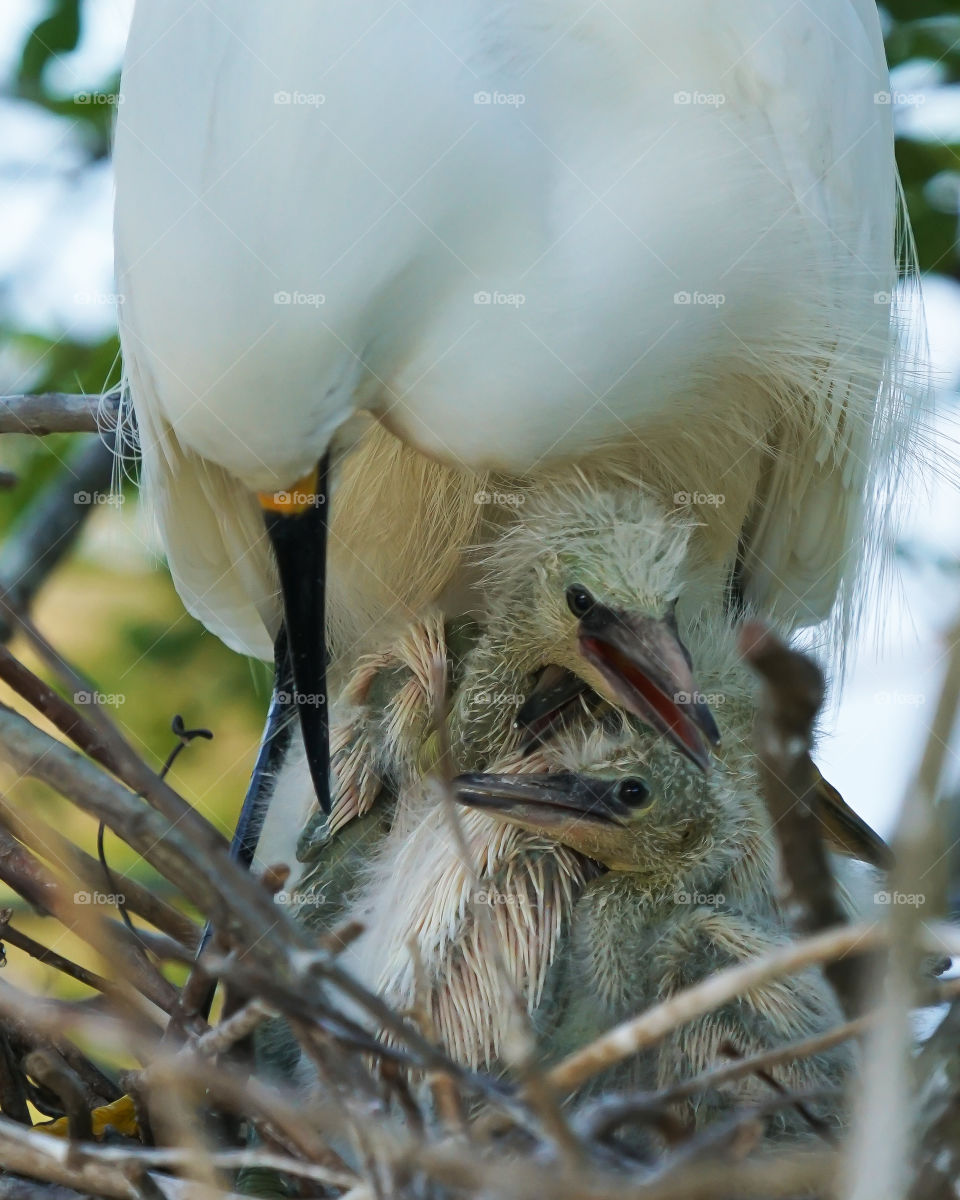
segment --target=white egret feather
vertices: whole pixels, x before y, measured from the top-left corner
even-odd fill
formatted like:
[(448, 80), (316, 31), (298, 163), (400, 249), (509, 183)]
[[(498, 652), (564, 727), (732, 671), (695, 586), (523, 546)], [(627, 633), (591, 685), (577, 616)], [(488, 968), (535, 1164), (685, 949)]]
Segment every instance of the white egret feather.
[[(579, 0), (523, 0), (492, 6), (479, 0), (337, 0), (266, 7), (252, 0), (138, 0), (128, 47), (116, 139), (117, 239), (123, 354), (141, 435), (145, 485), (155, 501), (173, 575), (188, 607), (234, 647), (267, 657), (281, 614), (254, 493), (291, 487), (328, 450), (352, 446), (365, 409), (412, 448), (385, 452), (382, 432), (367, 433), (354, 468), (354, 495), (377, 497), (357, 513), (344, 503), (332, 548), (348, 565), (333, 603), (344, 646), (353, 646), (386, 596), (400, 608), (436, 595), (481, 516), (470, 508), (474, 470), (528, 473), (625, 443), (641, 476), (658, 475), (681, 491), (738, 496), (717, 518), (716, 558), (731, 564), (742, 550), (746, 594), (760, 608), (804, 625), (827, 615), (880, 535), (861, 521), (910, 439), (889, 300), (896, 281), (897, 185), (881, 28), (873, 0), (615, 1), (597, 8)], [(371, 507), (396, 529), (418, 519), (402, 555), (368, 523)], [(416, 449), (443, 464), (409, 470)]]

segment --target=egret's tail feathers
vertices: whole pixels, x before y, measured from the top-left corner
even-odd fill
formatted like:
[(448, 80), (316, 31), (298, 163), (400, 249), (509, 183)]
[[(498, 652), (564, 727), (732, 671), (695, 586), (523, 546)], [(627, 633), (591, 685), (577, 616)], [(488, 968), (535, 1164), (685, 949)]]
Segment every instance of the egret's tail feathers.
[[(898, 178), (898, 284), (893, 290), (891, 312), (891, 341), (872, 432), (872, 467), (865, 499), (865, 526), (875, 532), (868, 542), (869, 559), (857, 585), (851, 588), (850, 607), (855, 618), (879, 596), (888, 597), (899, 584), (894, 557), (903, 519), (910, 506), (904, 501), (918, 482), (946, 476), (957, 479), (960, 471), (955, 445), (944, 446), (934, 431), (934, 387), (917, 252), (902, 186)], [(878, 639), (883, 630), (882, 623), (876, 625)]]
[[(140, 449), (136, 417), (133, 408), (128, 378), (122, 375), (119, 383), (112, 388), (106, 384), (102, 390), (97, 415), (97, 422), (102, 442), (113, 449), (114, 457), (111, 485), (113, 493), (119, 494), (125, 481), (136, 484), (139, 479)], [(119, 356), (111, 368), (110, 376), (120, 364)], [(114, 398), (119, 394), (119, 403), (114, 407)]]
[(263, 519), (255, 496), (222, 469), (183, 448), (169, 424), (161, 417), (159, 403), (149, 401), (149, 384), (132, 355), (127, 355), (128, 386), (139, 424), (143, 490), (153, 509), (175, 585), (188, 611), (236, 651), (269, 660), (281, 617), (280, 597)]
[[(341, 462), (335, 476), (329, 544), (328, 631), (334, 671), (341, 656), (353, 664), (358, 654), (384, 642), (442, 590), (455, 573), (463, 547), (473, 541), (483, 517), (482, 477), (454, 471), (422, 457), (373, 422)], [(267, 660), (283, 614), (272, 556), (257, 498), (226, 471), (182, 447), (151, 393), (151, 385), (133, 355), (127, 354), (127, 389), (138, 418), (144, 493), (152, 504), (175, 585), (188, 610), (232, 648)]]

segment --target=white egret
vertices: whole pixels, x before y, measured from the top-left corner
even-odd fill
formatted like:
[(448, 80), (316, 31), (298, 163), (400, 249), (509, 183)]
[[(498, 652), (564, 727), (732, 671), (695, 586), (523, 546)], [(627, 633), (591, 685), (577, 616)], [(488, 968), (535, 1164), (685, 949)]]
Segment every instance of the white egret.
[[(141, 439), (145, 486), (156, 502), (172, 574), (188, 607), (234, 647), (267, 657), (283, 616), (308, 759), (321, 800), (326, 794), (323, 617), (327, 473), (371, 415), (409, 447), (392, 453), (375, 430), (351, 478), (359, 508), (343, 503), (337, 550), (362, 568), (344, 573), (335, 616), (357, 637), (384, 595), (401, 602), (436, 591), (471, 518), (472, 470), (530, 473), (589, 455), (630, 454), (638, 473), (667, 490), (712, 497), (713, 554), (758, 608), (802, 624), (825, 617), (879, 533), (862, 522), (906, 435), (889, 301), (896, 281), (897, 184), (881, 27), (873, 0), (773, 0), (732, 6), (701, 0), (481, 4), (474, 0), (332, 0), (267, 6), (257, 0), (138, 0), (130, 33), (116, 135), (116, 240), (123, 356)], [(386, 538), (366, 519), (372, 510), (403, 538)], [(413, 468), (418, 451), (441, 464)]]

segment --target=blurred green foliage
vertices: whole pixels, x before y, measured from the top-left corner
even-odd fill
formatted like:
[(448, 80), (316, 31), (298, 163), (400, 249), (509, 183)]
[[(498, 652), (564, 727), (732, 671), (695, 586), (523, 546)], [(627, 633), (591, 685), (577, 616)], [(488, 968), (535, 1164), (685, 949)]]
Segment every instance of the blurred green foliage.
[[(916, 239), (922, 269), (960, 277), (960, 258), (957, 247), (957, 212), (960, 193), (960, 123), (958, 119), (958, 128), (948, 140), (898, 138), (898, 158)], [(894, 69), (910, 63), (929, 64), (941, 86), (957, 85), (960, 81), (960, 0), (888, 0), (883, 6), (891, 21), (886, 38), (889, 62)]]
[(15, 82), (15, 91), (18, 96), (76, 123), (77, 130), (93, 160), (108, 155), (114, 105), (94, 102), (96, 97), (116, 96), (119, 88), (119, 66), (109, 79), (92, 82), (88, 89), (69, 96), (57, 95), (48, 81), (48, 68), (54, 60), (76, 49), (83, 29), (84, 0), (51, 0), (48, 12), (31, 31), (22, 49)]
[[(46, 13), (30, 31), (22, 47), (10, 88), (13, 97), (63, 119), (64, 129), (89, 166), (109, 155), (116, 104), (95, 102), (97, 98), (117, 97), (119, 90), (119, 62), (106, 79), (91, 80), (85, 89), (66, 96), (57, 91), (50, 77), (53, 63), (77, 48), (81, 38), (87, 7), (83, 0), (48, 0)], [(38, 365), (29, 382), (33, 391), (54, 391), (99, 392), (119, 380), (119, 343), (114, 335), (93, 343), (60, 335), (53, 337), (4, 323), (0, 327), (6, 346), (24, 361)], [(25, 484), (29, 484), (29, 472), (22, 461), (11, 464)], [(29, 490), (18, 493), (25, 500), (29, 497)], [(0, 501), (0, 519), (5, 515)], [(32, 456), (42, 461), (43, 454)]]

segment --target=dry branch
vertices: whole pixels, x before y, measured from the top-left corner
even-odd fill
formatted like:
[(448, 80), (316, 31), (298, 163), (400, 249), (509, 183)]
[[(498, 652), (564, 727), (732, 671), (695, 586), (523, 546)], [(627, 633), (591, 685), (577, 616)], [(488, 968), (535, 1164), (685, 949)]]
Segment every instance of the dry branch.
[(777, 978), (800, 971), (807, 967), (827, 963), (843, 955), (871, 948), (882, 942), (882, 930), (877, 926), (858, 925), (840, 927), (778, 949), (763, 958), (728, 968), (674, 996), (637, 1017), (616, 1027), (584, 1048), (570, 1055), (547, 1073), (547, 1081), (560, 1092), (572, 1091), (603, 1070), (657, 1043), (678, 1027), (721, 1007), (747, 992)]
[(142, 1195), (128, 1169), (77, 1155), (76, 1148), (70, 1143), (60, 1141), (38, 1132), (27, 1130), (0, 1116), (0, 1161), (7, 1171), (77, 1189), (82, 1192), (125, 1200), (142, 1200)]
[(82, 1141), (93, 1140), (92, 1118), (86, 1090), (81, 1080), (72, 1070), (67, 1062), (57, 1053), (48, 1049), (39, 1049), (31, 1052), (24, 1062), (25, 1071), (56, 1094), (60, 1098), (64, 1112), (68, 1119), (71, 1138)]
[(71, 703), (65, 700), (52, 688), (27, 668), (5, 646), (0, 646), (0, 678), (78, 747), (113, 774), (120, 774), (119, 764), (114, 761), (104, 740)]
[(693, 1098), (708, 1090), (717, 1089), (755, 1073), (768, 1071), (773, 1067), (818, 1054), (865, 1032), (875, 1020), (872, 1014), (842, 1024), (827, 1032), (709, 1069), (659, 1093), (642, 1092), (604, 1097), (590, 1105), (578, 1116), (577, 1125), (590, 1139), (607, 1137), (610, 1131), (628, 1120), (636, 1109), (648, 1109), (655, 1104), (660, 1111), (682, 1100)]
[[(127, 977), (141, 994), (166, 1012), (175, 1004), (177, 993), (144, 955), (142, 946), (126, 926), (111, 926), (104, 914), (83, 903), (78, 904), (78, 890), (83, 880), (74, 876), (65, 888), (47, 872), (48, 885), (45, 892), (46, 908), (109, 962), (126, 969)], [(27, 836), (26, 824), (0, 800), (0, 817), (21, 837)], [(122, 999), (117, 984), (102, 978), (90, 975), (82, 981), (108, 992), (116, 999)], [(99, 878), (94, 886), (95, 893), (103, 885)], [(17, 944), (18, 936), (15, 931), (10, 943)], [(43, 825), (39, 818), (34, 817), (33, 825)]]
[(917, 1166), (909, 1194), (910, 1200), (956, 1200), (957, 1184), (960, 1179), (960, 1026), (960, 1001), (955, 1000), (944, 1019), (925, 1047), (918, 1066), (923, 1077), (918, 1097), (918, 1143)]
[[(14, 526), (0, 550), (0, 593), (11, 608), (26, 612), (42, 584), (70, 550), (85, 522), (96, 509), (91, 499), (109, 492), (115, 459), (111, 442), (87, 438), (67, 460), (61, 473), (34, 498)], [(9, 638), (12, 628), (8, 615), (0, 617), (0, 636)], [(4, 411), (0, 405), (0, 419)]]
[(0, 397), (0, 433), (18, 433), (44, 436), (53, 433), (89, 433), (112, 429), (117, 425), (120, 413), (120, 392), (116, 390), (100, 395), (89, 395), (58, 393), (30, 395), (19, 394)]
[[(781, 860), (788, 888), (787, 907), (798, 933), (812, 934), (844, 924), (847, 918), (837, 892), (817, 818), (817, 773), (811, 757), (814, 726), (825, 697), (824, 675), (810, 657), (793, 650), (757, 621), (745, 624), (740, 637), (741, 653), (763, 680), (763, 698), (758, 710), (755, 733), (763, 795), (781, 851)], [(863, 960), (859, 954), (830, 958), (822, 968), (845, 1014), (851, 1019), (860, 1014), (866, 1001)]]
[[(944, 815), (938, 801), (960, 698), (960, 626), (957, 622), (949, 633), (947, 669), (917, 776), (904, 798), (894, 839), (897, 864), (889, 884), (892, 895), (912, 896), (915, 902), (890, 906), (891, 954), (883, 990), (882, 1023), (869, 1043), (864, 1082), (848, 1167), (849, 1200), (885, 1200), (886, 1196), (916, 1200), (938, 1200), (956, 1189), (960, 1155), (960, 1122), (956, 1118), (960, 1081), (960, 1053), (956, 1039), (957, 1023), (954, 1006), (918, 1064), (914, 1060), (910, 1007), (916, 1002), (918, 965), (930, 913), (942, 911), (947, 891)], [(866, 1172), (877, 1170), (883, 1186), (869, 1191)]]
[[(102, 864), (92, 856), (87, 854), (33, 813), (28, 821), (16, 822), (17, 832), (38, 856), (60, 862), (89, 890), (117, 891), (123, 894), (125, 908), (143, 919), (188, 951), (194, 952), (199, 944), (200, 931), (195, 922), (162, 899), (155, 891), (128, 875), (111, 872), (111, 886), (107, 889)], [(0, 833), (3, 821), (11, 821), (13, 812), (9, 805), (0, 797)]]
[(49, 913), (58, 891), (58, 885), (29, 852), (0, 825), (0, 880), (14, 892), (22, 897), (39, 913)]
[[(54, 1049), (84, 1082), (92, 1107), (115, 1100), (121, 1095), (117, 1085), (92, 1063), (89, 1059), (67, 1040), (64, 1024), (61, 1018), (52, 1019), (52, 1011), (45, 1006), (47, 1002), (32, 1000), (6, 984), (0, 987), (0, 1017), (9, 1037), (18, 1040), (30, 1049)], [(68, 1010), (56, 1008), (58, 1014)], [(88, 1032), (91, 1028), (89, 1022), (86, 1027)]]
[(160, 1042), (158, 1032), (153, 1028), (136, 1026), (126, 1017), (84, 1004), (33, 996), (0, 979), (0, 1015), (5, 1027), (29, 1031), (32, 1037), (46, 1038), (66, 1056), (67, 1038), (73, 1038), (95, 1046), (111, 1047), (118, 1054), (129, 1054), (135, 1042), (146, 1054), (152, 1053)]
[(21, 878), (11, 871), (9, 880), (3, 873), (5, 847), (13, 854), (17, 851), (15, 862), (32, 872), (40, 882), (39, 899), (45, 901), (41, 911), (51, 911), (48, 902), (57, 896), (58, 884), (37, 858), (56, 863), (69, 872), (68, 876), (92, 891), (102, 890), (122, 892), (127, 910), (140, 916), (177, 943), (192, 951), (198, 947), (200, 931), (196, 924), (146, 886), (126, 875), (111, 873), (111, 887), (106, 887), (107, 882), (101, 862), (83, 851), (34, 812), (28, 821), (20, 818), (9, 803), (0, 796), (0, 878), (35, 907), (39, 907), (28, 892), (17, 885)]
[(291, 944), (303, 946), (303, 936), (251, 877), (230, 859), (227, 845), (220, 834), (168, 787), (143, 768), (133, 773), (149, 784), (153, 799), (167, 811), (155, 811), (80, 755), (41, 732), (16, 713), (0, 706), (0, 746), (7, 761), (20, 773), (38, 778), (106, 825), (182, 891), (233, 943), (276, 965), (287, 965), (273, 932), (281, 923)]
[(93, 989), (108, 994), (112, 989), (111, 984), (106, 979), (71, 961), (10, 926), (11, 910), (0, 910), (0, 942), (5, 941), (26, 953), (41, 963), (57, 970)]

